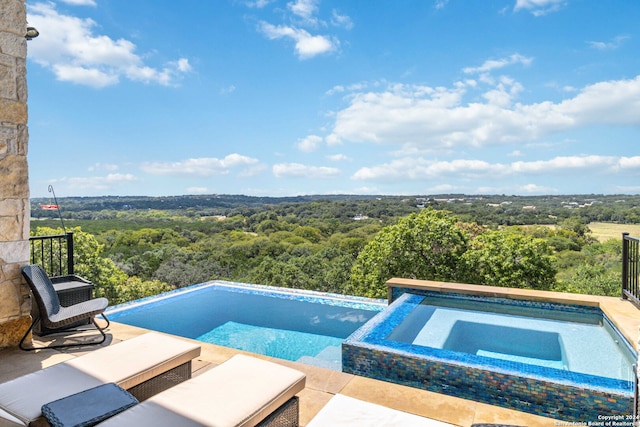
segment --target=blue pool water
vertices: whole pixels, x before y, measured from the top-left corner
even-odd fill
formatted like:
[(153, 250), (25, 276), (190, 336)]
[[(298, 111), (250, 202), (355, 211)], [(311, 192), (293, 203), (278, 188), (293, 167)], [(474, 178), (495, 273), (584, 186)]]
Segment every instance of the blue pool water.
[(284, 359), (341, 370), (341, 342), (386, 306), (384, 301), (297, 290), (216, 281), (186, 288), (158, 296), (110, 308), (105, 314), (113, 321), (199, 340), (205, 342)]
[(389, 336), (389, 339), (403, 341), (417, 345), (499, 359), (628, 381), (633, 377), (632, 367), (635, 362), (635, 356), (630, 348), (600, 313), (593, 312), (582, 313), (558, 311), (549, 313), (537, 308), (493, 304), (486, 302), (434, 297), (426, 297)]
[(632, 413), (634, 384), (633, 365), (636, 358), (636, 352), (599, 308), (593, 307), (401, 288), (394, 288), (394, 303), (343, 341), (343, 371), (349, 373), (383, 380), (559, 419), (573, 421), (593, 420), (602, 415), (627, 415)]
[(315, 334), (290, 330), (261, 327), (232, 322), (228, 322), (198, 337), (198, 340), (270, 356), (293, 361), (312, 356), (316, 356), (329, 348), (340, 348), (343, 338)]

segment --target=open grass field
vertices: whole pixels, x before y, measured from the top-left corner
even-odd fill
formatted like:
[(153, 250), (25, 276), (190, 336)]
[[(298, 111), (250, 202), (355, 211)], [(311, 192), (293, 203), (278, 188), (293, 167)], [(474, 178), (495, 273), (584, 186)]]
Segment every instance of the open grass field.
[(640, 224), (621, 224), (597, 222), (593, 222), (588, 225), (594, 238), (601, 242), (611, 239), (616, 239), (621, 240), (622, 232), (628, 232), (631, 236), (640, 237)]

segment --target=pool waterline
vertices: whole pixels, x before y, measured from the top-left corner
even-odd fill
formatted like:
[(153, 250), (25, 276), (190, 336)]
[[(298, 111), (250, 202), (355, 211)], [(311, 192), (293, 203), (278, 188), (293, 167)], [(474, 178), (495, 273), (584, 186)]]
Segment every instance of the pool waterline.
[(176, 289), (159, 294), (108, 307), (106, 314), (111, 315), (115, 315), (122, 311), (138, 308), (148, 304), (157, 302), (174, 297), (178, 294), (183, 295), (187, 293), (197, 291), (203, 288), (221, 286), (241, 292), (260, 294), (269, 294), (291, 299), (303, 299), (308, 298), (322, 301), (323, 303), (357, 307), (360, 305), (373, 305), (378, 306), (380, 310), (388, 305), (385, 300), (337, 294), (333, 293), (286, 288), (255, 284), (244, 283), (221, 280), (213, 280)]

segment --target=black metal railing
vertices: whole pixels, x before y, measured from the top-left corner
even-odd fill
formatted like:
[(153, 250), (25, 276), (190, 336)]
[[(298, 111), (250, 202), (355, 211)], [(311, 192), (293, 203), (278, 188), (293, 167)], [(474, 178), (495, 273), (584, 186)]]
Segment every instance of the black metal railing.
[(623, 245), (622, 250), (622, 297), (628, 299), (636, 305), (640, 307), (640, 293), (639, 272), (640, 254), (639, 250), (640, 244), (640, 238), (632, 237), (627, 233), (622, 233), (622, 240)]
[(41, 236), (34, 236), (30, 237), (30, 264), (40, 264), (44, 269), (50, 277), (59, 276), (74, 275), (74, 249), (73, 232), (67, 232), (59, 235)]

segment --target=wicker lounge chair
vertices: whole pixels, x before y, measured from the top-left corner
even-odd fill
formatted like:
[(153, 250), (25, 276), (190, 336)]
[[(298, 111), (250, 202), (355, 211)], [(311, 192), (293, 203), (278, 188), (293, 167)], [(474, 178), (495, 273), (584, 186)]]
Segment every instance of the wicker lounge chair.
[[(105, 298), (98, 298), (71, 305), (67, 307), (63, 307), (55, 290), (52, 282), (43, 268), (38, 265), (29, 265), (22, 268), (22, 273), (30, 287), (38, 307), (37, 314), (34, 318), (30, 327), (20, 341), (19, 346), (22, 350), (49, 349), (76, 346), (102, 344), (106, 338), (103, 328), (96, 323), (95, 316), (100, 315), (108, 322), (105, 328), (109, 326), (109, 322), (104, 313), (109, 301)], [(39, 320), (43, 328), (48, 334), (68, 330), (77, 323), (88, 320), (94, 325), (102, 336), (100, 340), (90, 342), (56, 345), (41, 347), (25, 347), (24, 342)]]
[(299, 427), (299, 406), (297, 394), (304, 389), (306, 377), (304, 373), (282, 365), (247, 355), (236, 355), (206, 372), (154, 396), (144, 402), (134, 406), (103, 422), (98, 426), (128, 427), (181, 427), (185, 426), (244, 427)]
[(114, 383), (126, 390), (141, 401), (191, 378), (192, 360), (200, 355), (201, 349), (200, 345), (194, 342), (154, 332), (150, 332), (85, 354), (0, 384), (0, 426), (5, 427), (44, 426), (48, 425), (41, 412), (42, 406), (53, 401), (79, 393), (107, 383)]

